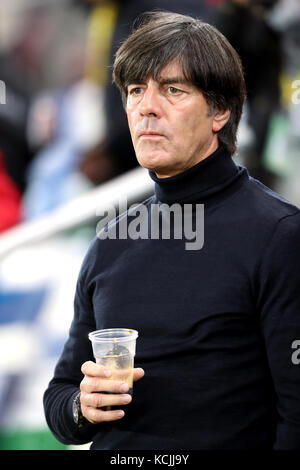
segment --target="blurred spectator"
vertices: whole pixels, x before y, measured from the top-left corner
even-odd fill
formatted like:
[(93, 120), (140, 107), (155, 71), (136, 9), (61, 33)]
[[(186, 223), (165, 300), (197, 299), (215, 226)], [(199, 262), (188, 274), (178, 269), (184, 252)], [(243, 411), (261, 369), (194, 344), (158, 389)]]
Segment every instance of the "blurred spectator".
[(27, 166), (33, 156), (30, 151), (26, 135), (26, 126), (31, 93), (29, 85), (26, 82), (26, 76), (19, 67), (18, 58), (12, 50), (11, 54), (0, 56), (0, 78), (5, 83), (6, 91), (6, 103), (0, 105), (0, 146), (4, 153), (5, 164), (8, 173), (21, 192), (25, 191), (25, 174)]
[(4, 163), (4, 158), (2, 153), (0, 150), (0, 233), (11, 227), (19, 222), (21, 214), (21, 194), (12, 180), (6, 171)]
[(6, 85), (6, 104), (0, 107), (0, 146), (3, 150), (7, 171), (23, 194), (26, 187), (26, 173), (28, 165), (34, 156), (34, 149), (30, 148), (27, 136), (27, 130), (28, 114), (31, 100), (35, 93), (42, 89), (46, 82), (46, 65), (49, 60), (49, 45), (54, 33), (55, 18), (52, 14), (52, 10), (46, 2), (11, 2), (5, 1), (3, 7), (1, 15), (9, 26), (6, 32), (1, 31), (0, 76)]
[(254, 139), (244, 164), (249, 168), (251, 175), (260, 179), (269, 186), (274, 186), (274, 175), (263, 166), (263, 153), (271, 117), (278, 109), (280, 105), (280, 94), (279, 79), (281, 68), (280, 34), (267, 21), (267, 14), (276, 4), (277, 0), (227, 0), (218, 8), (215, 23), (217, 27), (227, 38), (240, 55), (244, 68), (247, 87), (248, 123), (254, 134)]
[(281, 107), (276, 115), (272, 119), (265, 156), (266, 164), (278, 173), (286, 177), (280, 180), (279, 192), (299, 205), (300, 203), (300, 191), (299, 182), (300, 160), (300, 126), (299, 128), (300, 114), (299, 94), (300, 86), (300, 0), (279, 0), (275, 7), (269, 13), (267, 19), (272, 28), (281, 34), (281, 43), (282, 69), (280, 78), (281, 92)]
[(86, 80), (82, 80), (54, 93), (44, 93), (38, 97), (31, 110), (30, 129), (31, 138), (40, 148), (33, 162), (29, 167), (27, 176), (28, 186), (23, 198), (23, 219), (30, 219), (41, 215), (49, 211), (89, 189), (91, 185), (79, 171), (78, 166), (83, 153), (95, 145), (99, 138), (104, 126), (101, 111), (101, 90)]
[(43, 90), (35, 95), (30, 108), (27, 130), (27, 134), (30, 145), (36, 156), (27, 169), (27, 180), (28, 186), (23, 199), (23, 218), (28, 219), (42, 215), (91, 187), (90, 184), (78, 170), (78, 166), (81, 156), (85, 152), (99, 140), (103, 127), (103, 122), (101, 112), (101, 90), (99, 85), (85, 78), (86, 60), (87, 12), (70, 2), (66, 5), (58, 5), (50, 10), (52, 18), (56, 19), (47, 50), (49, 60), (44, 67)]

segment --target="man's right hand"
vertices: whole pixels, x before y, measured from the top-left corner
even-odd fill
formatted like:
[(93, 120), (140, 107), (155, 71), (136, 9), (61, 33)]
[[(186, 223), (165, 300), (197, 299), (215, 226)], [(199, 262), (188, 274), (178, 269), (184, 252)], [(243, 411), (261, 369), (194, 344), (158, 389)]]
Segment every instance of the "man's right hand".
[[(125, 405), (131, 402), (132, 398), (128, 393), (130, 387), (124, 382), (112, 380), (109, 379), (111, 372), (106, 368), (91, 361), (87, 361), (82, 365), (81, 370), (84, 375), (84, 377), (80, 384), (80, 391), (81, 411), (84, 417), (90, 422), (94, 424), (106, 421), (114, 421), (122, 418), (125, 414), (123, 410), (111, 410), (104, 407)], [(141, 379), (144, 375), (144, 370), (140, 368), (134, 368), (133, 381)]]

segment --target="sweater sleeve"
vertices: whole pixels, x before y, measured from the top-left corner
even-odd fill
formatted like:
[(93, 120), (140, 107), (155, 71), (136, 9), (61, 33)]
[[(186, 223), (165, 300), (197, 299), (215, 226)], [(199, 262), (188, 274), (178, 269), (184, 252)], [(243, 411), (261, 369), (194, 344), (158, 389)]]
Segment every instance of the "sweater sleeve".
[(269, 365), (277, 400), (277, 421), (276, 438), (274, 444), (274, 450), (295, 450), (300, 448), (300, 362), (296, 360), (297, 354), (295, 347), (300, 346), (300, 270), (299, 266), (300, 254), (300, 210), (292, 215), (286, 216), (279, 221), (264, 253), (260, 268), (259, 278), (260, 290), (258, 299), (261, 325)]
[(74, 317), (69, 331), (69, 335), (55, 369), (54, 375), (47, 388), (44, 394), (44, 410), (47, 423), (54, 436), (61, 442), (65, 444), (83, 444), (91, 441), (94, 434), (99, 431), (99, 425), (88, 423), (79, 429), (73, 419), (72, 407), (74, 398), (79, 391), (80, 382), (84, 378), (80, 368), (84, 362), (88, 360), (94, 361), (91, 345), (87, 334), (95, 329), (94, 314), (91, 300), (87, 294), (84, 276), (88, 262), (86, 258), (82, 266), (77, 283), (74, 304)]

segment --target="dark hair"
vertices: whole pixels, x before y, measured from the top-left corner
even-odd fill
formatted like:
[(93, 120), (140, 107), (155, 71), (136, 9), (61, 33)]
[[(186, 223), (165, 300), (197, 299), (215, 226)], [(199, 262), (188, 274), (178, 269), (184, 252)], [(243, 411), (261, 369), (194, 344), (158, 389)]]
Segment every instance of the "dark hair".
[(219, 140), (232, 156), (236, 150), (236, 135), (246, 94), (246, 90), (241, 61), (237, 53), (223, 35), (213, 26), (191, 17), (164, 11), (145, 12), (140, 18), (137, 27), (123, 43), (116, 53), (113, 70), (113, 79), (120, 90), (124, 107), (126, 107), (127, 93), (127, 85), (134, 83), (140, 83), (149, 77), (157, 79), (162, 68), (175, 59), (179, 60), (185, 78), (202, 92), (211, 109), (225, 110), (229, 109), (231, 113), (228, 121), (218, 134)]

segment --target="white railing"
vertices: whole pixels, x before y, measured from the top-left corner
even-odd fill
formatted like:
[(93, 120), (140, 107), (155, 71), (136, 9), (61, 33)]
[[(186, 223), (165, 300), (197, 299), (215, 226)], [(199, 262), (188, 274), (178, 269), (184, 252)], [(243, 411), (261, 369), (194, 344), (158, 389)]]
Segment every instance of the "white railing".
[(129, 204), (140, 201), (154, 193), (154, 184), (149, 176), (148, 171), (143, 168), (139, 167), (105, 183), (81, 196), (34, 220), (22, 223), (4, 232), (0, 237), (0, 259), (17, 249), (25, 246), (43, 241), (67, 230), (97, 219), (97, 215), (104, 214), (108, 207), (117, 206), (123, 200), (127, 200)]

